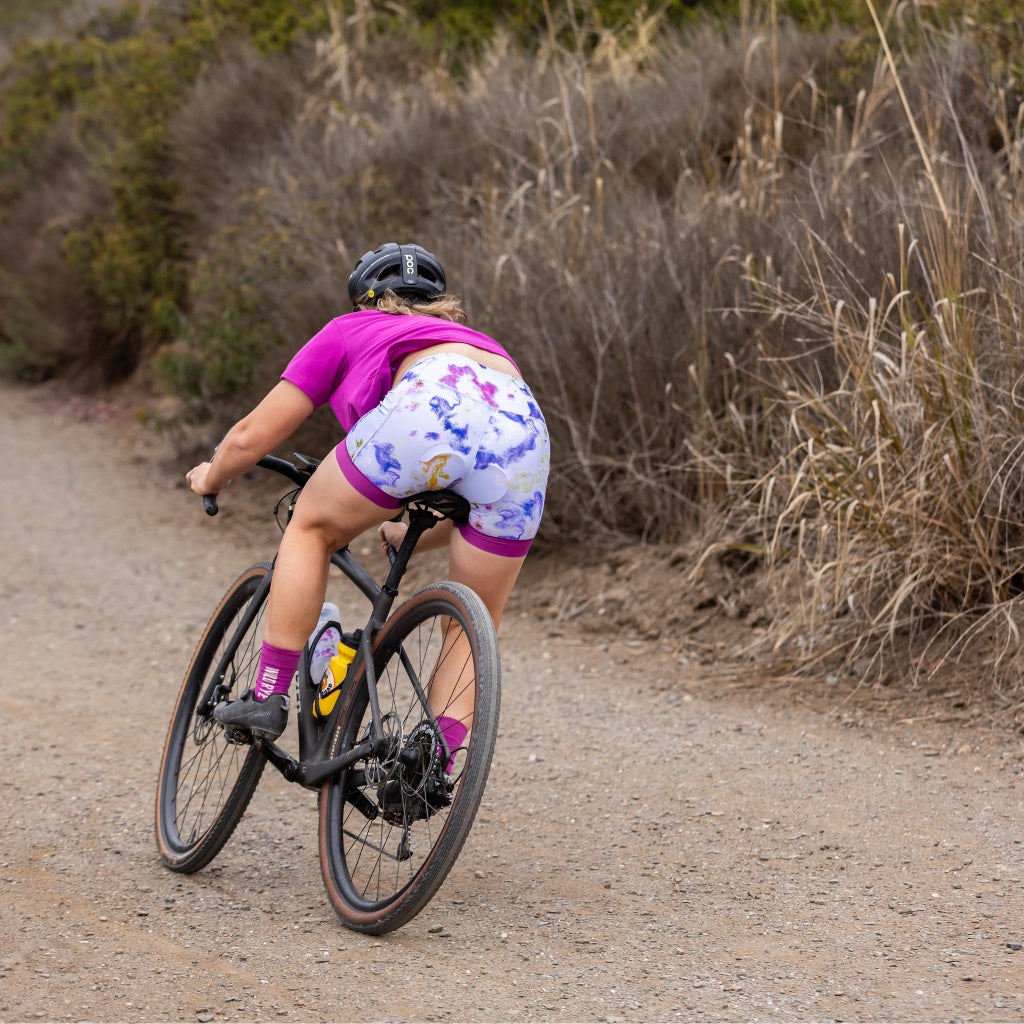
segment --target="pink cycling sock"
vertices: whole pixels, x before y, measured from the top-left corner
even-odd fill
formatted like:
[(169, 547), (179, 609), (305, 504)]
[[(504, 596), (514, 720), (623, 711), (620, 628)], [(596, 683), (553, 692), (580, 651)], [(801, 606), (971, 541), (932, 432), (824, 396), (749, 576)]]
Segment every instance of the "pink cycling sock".
[(288, 694), (292, 678), (298, 666), (301, 652), (281, 649), (264, 642), (261, 649), (259, 667), (256, 683), (254, 687), (254, 696), (256, 700), (262, 702), (275, 693)]
[(441, 716), (436, 720), (451, 756), (446, 768), (447, 773), (451, 772), (454, 765), (456, 751), (462, 744), (468, 732), (466, 726), (459, 720), (446, 716)]

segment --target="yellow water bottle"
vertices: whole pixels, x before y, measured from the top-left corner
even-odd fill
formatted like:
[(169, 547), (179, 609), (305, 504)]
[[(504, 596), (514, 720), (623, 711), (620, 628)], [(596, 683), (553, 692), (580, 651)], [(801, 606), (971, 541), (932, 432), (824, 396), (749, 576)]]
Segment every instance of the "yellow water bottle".
[(325, 719), (333, 710), (349, 667), (356, 654), (356, 648), (348, 643), (344, 637), (337, 645), (337, 652), (329, 661), (318, 686), (313, 705), (314, 716), (319, 719)]

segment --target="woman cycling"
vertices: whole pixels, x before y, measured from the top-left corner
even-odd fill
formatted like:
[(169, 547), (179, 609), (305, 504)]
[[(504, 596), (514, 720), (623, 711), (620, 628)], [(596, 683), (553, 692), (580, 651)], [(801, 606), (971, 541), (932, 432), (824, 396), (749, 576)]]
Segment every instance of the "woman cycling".
[[(215, 710), (217, 721), (273, 740), (285, 730), (289, 705), (288, 691), (304, 645), (316, 625), (324, 599), (330, 555), (376, 524), (387, 541), (398, 544), (405, 526), (390, 520), (402, 498), (428, 489), (451, 488), (469, 500), (471, 511), (466, 525), (439, 524), (424, 536), (424, 547), (449, 543), (449, 579), (469, 586), (484, 600), (496, 627), (541, 519), (549, 465), (549, 439), (543, 415), (510, 356), (495, 339), (467, 328), (461, 302), (446, 292), (444, 270), (436, 257), (418, 245), (386, 244), (361, 256), (347, 283), (355, 311), (332, 320), (294, 355), (278, 383), (253, 410), (227, 432), (212, 461), (200, 463), (185, 475), (193, 493), (214, 494), (284, 442), (316, 408), (329, 403), (346, 436), (304, 486), (281, 542), (269, 596), (264, 639), (255, 687)], [(450, 750), (457, 748), (466, 732), (464, 715), (439, 722)]]

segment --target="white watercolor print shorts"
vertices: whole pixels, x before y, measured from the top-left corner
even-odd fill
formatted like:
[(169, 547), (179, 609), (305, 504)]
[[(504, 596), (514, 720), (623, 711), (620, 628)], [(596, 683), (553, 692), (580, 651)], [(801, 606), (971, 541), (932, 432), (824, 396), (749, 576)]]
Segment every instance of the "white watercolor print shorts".
[(487, 367), (465, 356), (442, 353), (428, 356), (414, 363), (377, 407), (358, 420), (335, 451), (343, 474), (362, 494), (386, 508), (398, 508), (399, 499), (424, 491), (450, 488), (470, 501), (469, 523), (457, 528), (471, 544), (492, 553), (517, 557), (525, 554), (540, 525), (550, 461), (550, 443), (544, 418), (525, 381)]

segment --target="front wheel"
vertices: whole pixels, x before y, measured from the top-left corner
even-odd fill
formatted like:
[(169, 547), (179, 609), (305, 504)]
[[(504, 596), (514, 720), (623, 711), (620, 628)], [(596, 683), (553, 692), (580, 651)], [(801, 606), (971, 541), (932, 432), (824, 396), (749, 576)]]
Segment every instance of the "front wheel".
[[(328, 897), (345, 925), (360, 932), (383, 935), (407, 923), (425, 907), (450, 872), (469, 832), (483, 794), (496, 739), (500, 698), (500, 657), (493, 623), (480, 597), (459, 583), (436, 583), (417, 592), (391, 616), (375, 642), (373, 657), (384, 737), (375, 754), (332, 777), (323, 788), (320, 804), (319, 844), (321, 868)], [(371, 707), (365, 672), (359, 672), (344, 692), (329, 756), (337, 756), (371, 735)], [(454, 750), (448, 747), (439, 719), (459, 720), (467, 731)]]
[(252, 565), (230, 588), (211, 618), (199, 642), (181, 688), (172, 717), (161, 761), (156, 806), (156, 831), (159, 853), (165, 866), (178, 872), (195, 872), (210, 862), (227, 841), (248, 805), (260, 779), (267, 758), (258, 747), (230, 743), (223, 727), (211, 718), (214, 704), (236, 698), (254, 684), (261, 646), (262, 626), (270, 562)]

